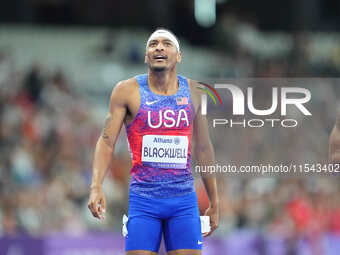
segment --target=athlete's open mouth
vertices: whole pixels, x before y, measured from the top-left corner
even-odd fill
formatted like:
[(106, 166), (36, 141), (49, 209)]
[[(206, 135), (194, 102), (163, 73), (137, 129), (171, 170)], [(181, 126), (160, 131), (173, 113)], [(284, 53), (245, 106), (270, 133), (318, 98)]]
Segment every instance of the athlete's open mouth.
[(152, 58), (156, 59), (167, 59), (167, 56), (159, 55), (157, 55)]

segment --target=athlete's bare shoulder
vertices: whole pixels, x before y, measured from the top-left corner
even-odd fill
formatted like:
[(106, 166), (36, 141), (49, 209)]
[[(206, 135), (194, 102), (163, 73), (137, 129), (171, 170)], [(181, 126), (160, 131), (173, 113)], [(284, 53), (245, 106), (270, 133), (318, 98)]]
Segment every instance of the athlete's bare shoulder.
[(119, 93), (120, 95), (124, 95), (124, 94), (128, 95), (136, 90), (138, 90), (138, 85), (137, 81), (135, 77), (133, 77), (126, 80), (123, 80), (117, 83), (114, 88), (113, 91)]
[(188, 79), (189, 83), (189, 86), (191, 91), (191, 95), (196, 97), (200, 97), (201, 96), (203, 92), (202, 89), (205, 87), (203, 82)]
[(195, 109), (196, 113), (199, 110), (201, 102), (201, 98), (202, 92), (203, 94), (202, 88), (205, 88), (204, 87), (201, 82), (189, 79), (188, 78), (189, 89), (190, 87), (191, 96)]
[(133, 98), (138, 92), (138, 85), (137, 81), (135, 77), (133, 77), (126, 80), (121, 81), (116, 84), (112, 91), (111, 98), (111, 102), (112, 100), (116, 100), (119, 102), (126, 104), (128, 103), (129, 99)]

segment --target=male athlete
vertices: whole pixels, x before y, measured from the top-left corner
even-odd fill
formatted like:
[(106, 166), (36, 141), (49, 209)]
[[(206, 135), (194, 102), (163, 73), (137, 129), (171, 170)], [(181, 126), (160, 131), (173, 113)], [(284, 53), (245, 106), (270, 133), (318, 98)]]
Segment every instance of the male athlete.
[[(200, 218), (191, 167), (191, 145), (193, 140), (195, 154), (199, 165), (205, 166), (214, 164), (214, 154), (205, 117), (200, 114), (200, 94), (197, 82), (185, 78), (176, 74), (176, 64), (181, 61), (181, 54), (178, 40), (172, 33), (164, 29), (158, 29), (147, 39), (145, 61), (148, 66), (148, 74), (140, 75), (118, 83), (113, 90), (110, 101), (109, 111), (102, 134), (97, 143), (94, 157), (93, 174), (90, 197), (88, 206), (94, 216), (100, 219), (104, 217), (106, 203), (102, 188), (102, 183), (112, 158), (116, 141), (123, 123), (126, 129), (132, 161), (126, 243), (126, 251), (128, 255), (152, 255), (158, 253), (163, 234), (165, 245), (169, 255), (201, 255), (202, 241)], [(215, 177), (207, 175), (202, 178), (210, 201), (210, 205), (205, 214), (210, 216), (210, 224), (211, 230), (202, 236), (209, 236), (218, 227), (218, 197)]]

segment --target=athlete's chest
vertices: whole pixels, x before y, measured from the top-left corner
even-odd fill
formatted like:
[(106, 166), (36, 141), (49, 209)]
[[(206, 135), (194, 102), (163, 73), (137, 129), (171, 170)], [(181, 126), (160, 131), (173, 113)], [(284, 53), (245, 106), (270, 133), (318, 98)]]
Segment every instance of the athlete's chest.
[(137, 80), (139, 84), (138, 88), (138, 92), (130, 95), (130, 102), (128, 108), (128, 117), (126, 120), (126, 124), (134, 123), (140, 125), (144, 128), (156, 129), (165, 128), (169, 129), (174, 128), (179, 129), (186, 128), (190, 128), (195, 115), (195, 109), (188, 84), (186, 80), (180, 77), (179, 78), (179, 84), (177, 92), (172, 95), (161, 95), (151, 91), (147, 83), (146, 76), (138, 76)]
[(153, 129), (160, 128), (189, 128), (191, 124), (194, 114), (190, 98), (182, 95), (178, 96), (164, 96), (158, 97), (153, 96), (146, 98), (141, 103), (137, 118), (140, 118), (144, 120), (149, 128)]

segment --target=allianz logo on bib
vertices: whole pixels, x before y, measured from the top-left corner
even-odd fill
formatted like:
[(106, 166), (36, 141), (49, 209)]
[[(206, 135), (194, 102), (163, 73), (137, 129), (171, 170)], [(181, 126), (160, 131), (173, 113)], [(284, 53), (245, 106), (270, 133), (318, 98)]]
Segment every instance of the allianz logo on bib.
[(180, 144), (180, 139), (176, 137), (177, 138), (172, 139), (168, 139), (160, 138), (155, 137), (153, 141), (155, 143), (173, 143), (177, 145)]
[(189, 126), (189, 122), (188, 117), (186, 110), (182, 109), (179, 110), (177, 115), (173, 110), (168, 109), (163, 112), (161, 109), (158, 113), (158, 120), (153, 123), (152, 122), (152, 117), (151, 115), (152, 111), (148, 111), (148, 126), (152, 128), (158, 128), (162, 126), (169, 128), (175, 127), (179, 127), (181, 123), (184, 123), (184, 126), (188, 127)]
[(155, 137), (153, 141), (155, 143), (172, 143), (172, 139), (167, 139), (159, 138)]

